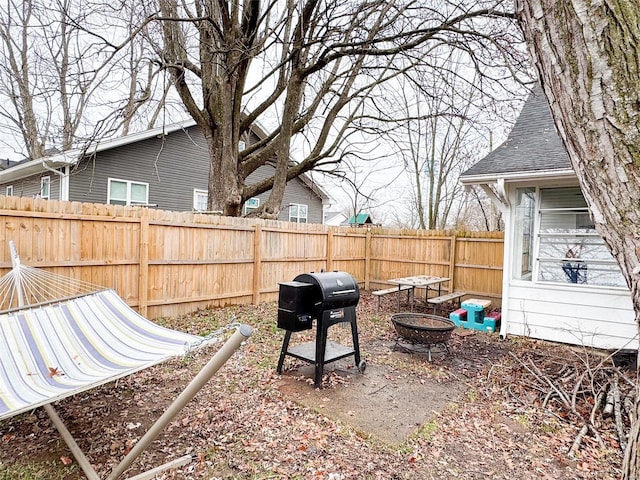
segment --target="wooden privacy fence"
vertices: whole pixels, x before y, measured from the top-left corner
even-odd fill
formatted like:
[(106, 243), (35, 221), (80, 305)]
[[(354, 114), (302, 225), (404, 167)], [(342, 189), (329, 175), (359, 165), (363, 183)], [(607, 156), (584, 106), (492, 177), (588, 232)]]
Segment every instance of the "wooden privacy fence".
[(171, 212), (138, 207), (129, 207), (0, 196), (0, 275), (11, 269), (8, 241), (14, 240), (23, 263), (87, 282), (114, 288), (127, 303), (149, 318), (178, 315), (209, 306), (256, 303), (277, 300), (278, 282), (291, 280), (299, 273), (324, 270), (344, 270), (354, 276), (365, 290), (381, 287), (390, 278), (419, 274), (430, 274), (451, 277), (450, 288), (500, 300), (502, 278), (503, 236), (495, 232), (458, 232), (367, 229), (212, 216), (198, 213)]

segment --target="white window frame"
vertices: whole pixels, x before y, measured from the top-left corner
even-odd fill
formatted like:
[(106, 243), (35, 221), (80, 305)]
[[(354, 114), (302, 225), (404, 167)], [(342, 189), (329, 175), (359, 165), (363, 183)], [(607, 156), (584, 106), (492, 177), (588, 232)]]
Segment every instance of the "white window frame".
[(243, 213), (245, 216), (250, 213), (256, 210), (260, 207), (260, 198), (258, 197), (253, 197), (248, 199), (247, 199), (244, 205), (243, 209)]
[[(112, 197), (111, 192), (112, 186), (112, 182), (126, 183), (126, 199), (115, 199), (118, 200), (125, 201), (127, 206), (136, 205), (148, 205), (149, 189), (149, 184), (144, 182), (131, 181), (122, 179), (114, 178), (108, 178), (107, 200), (107, 204), (120, 205), (120, 203), (112, 203)], [(145, 186), (145, 202), (137, 201), (132, 201), (131, 196), (131, 187), (135, 185)]]
[[(585, 222), (589, 214), (588, 206), (551, 206), (542, 208), (543, 189), (574, 189), (573, 184), (565, 187), (536, 187), (535, 204), (535, 218), (533, 235), (534, 239), (533, 266), (532, 277), (536, 283), (571, 285), (587, 288), (603, 288), (626, 289), (626, 284), (616, 261), (609, 253), (602, 238), (595, 230), (592, 225)], [(542, 229), (544, 225), (551, 225), (551, 228)], [(580, 252), (584, 252), (587, 256), (582, 258)], [(558, 223), (559, 227), (554, 227), (554, 222)], [(565, 216), (567, 221), (562, 220)]]
[(49, 200), (51, 195), (51, 177), (49, 176), (44, 176), (39, 180), (41, 180), (40, 189), (40, 198), (44, 199)]
[[(288, 208), (289, 212), (289, 221), (296, 223), (308, 223), (308, 205), (306, 204), (291, 203)], [(304, 207), (304, 216), (300, 215), (300, 207)]]
[[(536, 264), (535, 258), (536, 246), (536, 209), (538, 205), (538, 196), (535, 188), (531, 187), (525, 187), (516, 189), (516, 198), (514, 202), (515, 207), (514, 220), (514, 239), (512, 261), (512, 279), (517, 280), (530, 281), (534, 278), (533, 274)], [(519, 210), (518, 208), (519, 192), (522, 192), (522, 197), (533, 197), (526, 216), (519, 216), (519, 212), (525, 212), (525, 209)], [(524, 245), (525, 237), (528, 241)]]
[[(193, 211), (206, 211), (208, 203), (208, 191), (201, 189), (193, 189)], [(202, 197), (204, 197), (204, 208), (201, 207)]]
[(6, 188), (5, 195), (8, 196), (13, 196), (14, 192), (14, 186), (12, 185), (8, 185)]

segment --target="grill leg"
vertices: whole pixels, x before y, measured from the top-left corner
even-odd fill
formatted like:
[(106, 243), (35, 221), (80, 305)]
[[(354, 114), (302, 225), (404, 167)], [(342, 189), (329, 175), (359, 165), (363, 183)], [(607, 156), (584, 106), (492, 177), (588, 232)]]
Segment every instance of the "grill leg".
[(326, 345), (328, 333), (327, 332), (330, 325), (326, 324), (330, 322), (325, 322), (324, 316), (328, 313), (324, 311), (322, 321), (318, 321), (317, 331), (315, 361), (314, 386), (317, 388), (321, 388), (323, 371), (326, 349)]
[(291, 336), (291, 331), (287, 330), (284, 338), (278, 363), (277, 368), (277, 372), (278, 374), (282, 373), (282, 370), (285, 357), (288, 350), (288, 346)]
[(355, 312), (354, 316), (351, 322), (352, 340), (354, 349), (355, 365), (360, 368), (360, 360), (361, 362), (359, 343), (358, 332), (357, 325), (355, 317)]

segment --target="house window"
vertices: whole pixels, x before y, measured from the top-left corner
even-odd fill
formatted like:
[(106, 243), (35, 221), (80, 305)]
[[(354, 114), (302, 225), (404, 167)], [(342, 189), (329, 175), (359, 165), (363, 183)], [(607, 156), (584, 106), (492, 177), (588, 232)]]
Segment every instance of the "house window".
[(148, 205), (148, 184), (144, 183), (115, 179), (109, 179), (108, 182), (107, 203), (115, 205)]
[(620, 287), (625, 287), (626, 283), (615, 260), (611, 255), (604, 241), (596, 231), (585, 200), (578, 186), (569, 188), (552, 188), (540, 190), (539, 229), (538, 239), (539, 245), (537, 261), (538, 265), (537, 279), (542, 281)]
[(535, 188), (521, 188), (516, 190), (515, 229), (514, 258), (513, 279), (531, 280), (533, 263), (532, 258), (534, 235), (533, 237), (535, 214)]
[(196, 211), (207, 211), (208, 205), (208, 193), (206, 190), (194, 189), (193, 204), (193, 209)]
[(44, 176), (46, 177), (41, 177), (40, 196), (40, 198), (45, 199), (50, 199), (50, 176)]
[(6, 196), (13, 196), (14, 190), (13, 185), (10, 185), (6, 187)]
[(289, 221), (299, 223), (307, 223), (308, 206), (304, 204), (289, 204)]
[(247, 200), (244, 205), (244, 215), (246, 215), (258, 209), (260, 205), (260, 199), (257, 197), (252, 197)]

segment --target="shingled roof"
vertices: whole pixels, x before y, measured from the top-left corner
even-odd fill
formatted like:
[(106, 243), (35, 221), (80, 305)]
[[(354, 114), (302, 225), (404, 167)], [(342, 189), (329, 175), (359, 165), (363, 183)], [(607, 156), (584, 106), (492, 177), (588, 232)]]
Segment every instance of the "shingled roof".
[(554, 124), (548, 104), (541, 87), (537, 85), (533, 90), (526, 102), (515, 124), (506, 141), (462, 174), (460, 178), (476, 176), (485, 176), (515, 173), (553, 171), (571, 169), (571, 165), (564, 146)]

